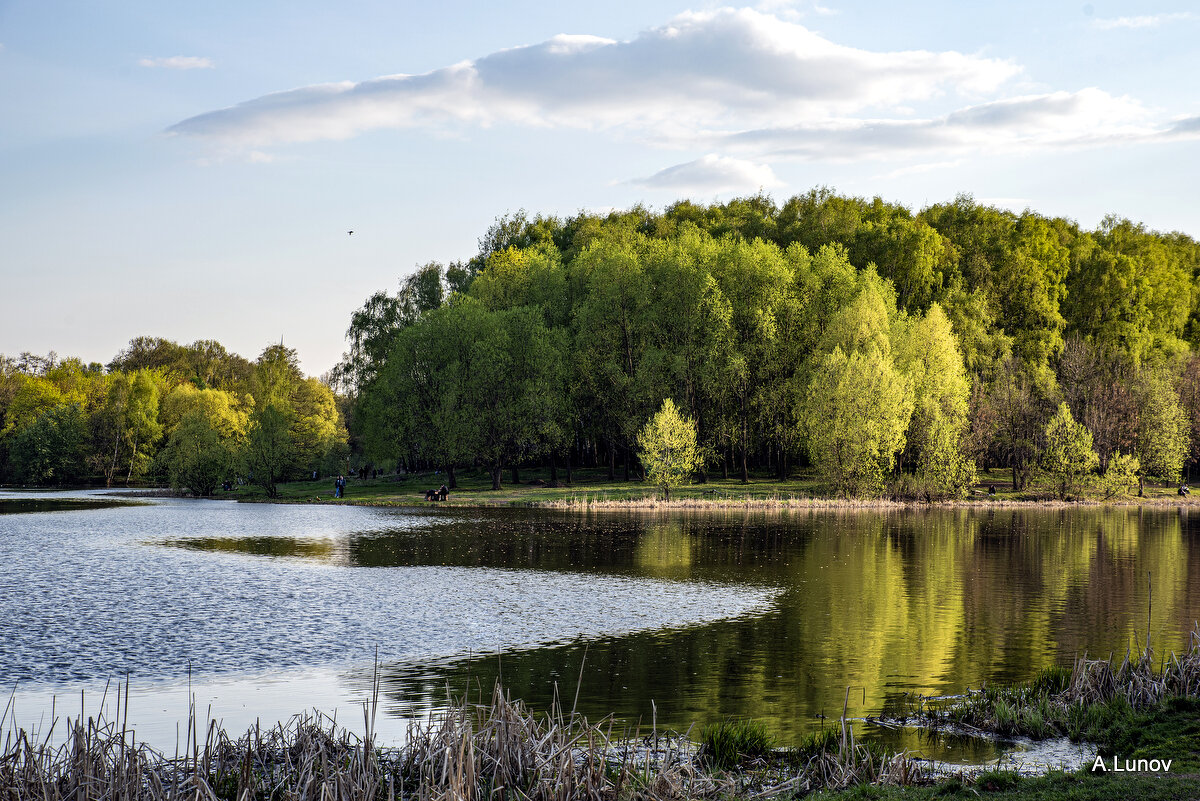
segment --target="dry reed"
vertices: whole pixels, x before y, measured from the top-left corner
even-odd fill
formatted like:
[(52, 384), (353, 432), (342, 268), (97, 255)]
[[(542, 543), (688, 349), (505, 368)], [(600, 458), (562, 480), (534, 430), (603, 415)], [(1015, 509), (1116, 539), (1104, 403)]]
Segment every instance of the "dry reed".
[(379, 691), (364, 709), (364, 734), (360, 737), (319, 714), (304, 714), (265, 730), (256, 726), (235, 740), (213, 721), (201, 723), (192, 706), (183, 750), (171, 758), (137, 742), (118, 711), (115, 722), (97, 716), (66, 721), (66, 737), (53, 738), (57, 720), (41, 738), (9, 725), (0, 759), (0, 801), (390, 801), (619, 801), (654, 801), (670, 799), (761, 798), (866, 782), (911, 783), (924, 779), (916, 763), (903, 754), (884, 754), (856, 743), (844, 719), (842, 741), (799, 764), (783, 756), (727, 772), (708, 769), (686, 737), (616, 731), (611, 717), (595, 725), (555, 704), (549, 714), (537, 716), (497, 687), (490, 704), (447, 703), (445, 708), (411, 725), (403, 746), (382, 748), (374, 742), (373, 724)]

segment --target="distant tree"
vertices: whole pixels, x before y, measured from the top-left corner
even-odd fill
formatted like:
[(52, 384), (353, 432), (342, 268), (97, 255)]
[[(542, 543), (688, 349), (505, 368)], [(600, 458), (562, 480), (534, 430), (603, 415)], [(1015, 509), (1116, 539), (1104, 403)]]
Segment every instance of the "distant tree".
[(1140, 475), (1143, 485), (1146, 478), (1173, 481), (1178, 480), (1190, 447), (1190, 424), (1168, 376), (1159, 371), (1146, 371), (1140, 380), (1138, 443), (1137, 454), (1141, 469)]
[(41, 485), (70, 483), (79, 480), (85, 460), (87, 425), (83, 411), (75, 404), (62, 404), (40, 414), (35, 420), (19, 429), (10, 439), (8, 459), (13, 478), (19, 482)]
[(1110, 458), (1107, 469), (1097, 479), (1097, 488), (1105, 500), (1125, 495), (1135, 486), (1139, 483), (1140, 465), (1136, 457), (1117, 452)]
[(922, 317), (901, 319), (894, 328), (896, 368), (906, 374), (913, 383), (914, 411), (906, 437), (906, 449), (928, 488), (938, 495), (964, 495), (975, 479), (975, 466), (965, 444), (969, 422), (968, 410), (970, 386), (949, 320), (938, 304), (934, 303)]
[(209, 496), (231, 471), (235, 454), (231, 446), (214, 427), (209, 417), (200, 409), (194, 409), (186, 414), (171, 434), (160, 458), (165, 465), (171, 486), (177, 490), (187, 489), (195, 496)]
[(289, 436), (287, 415), (269, 402), (252, 416), (245, 454), (245, 463), (254, 483), (263, 487), (269, 497), (274, 498), (277, 494), (277, 483), (286, 478), (289, 466), (292, 462), (292, 450)]
[(693, 421), (681, 415), (672, 400), (667, 398), (660, 409), (647, 423), (637, 436), (638, 456), (646, 470), (647, 479), (663, 491), (665, 501), (669, 501), (671, 490), (687, 482), (700, 464), (696, 427)]
[(1057, 496), (1064, 500), (1079, 493), (1084, 477), (1098, 467), (1098, 458), (1092, 446), (1092, 436), (1086, 427), (1074, 420), (1067, 403), (1061, 403), (1045, 429), (1046, 445), (1042, 455), (1042, 468), (1054, 479)]
[(255, 364), (254, 392), (253, 394), (259, 409), (272, 404), (281, 412), (290, 411), (292, 394), (303, 379), (296, 349), (277, 344), (268, 346), (260, 355)]
[(896, 454), (905, 446), (904, 437), (913, 408), (912, 391), (908, 380), (894, 369), (890, 361), (875, 347), (846, 354), (837, 347), (817, 364), (804, 405), (804, 418), (809, 453), (819, 471), (832, 488), (845, 496), (876, 495), (883, 487), (884, 477), (894, 467)]

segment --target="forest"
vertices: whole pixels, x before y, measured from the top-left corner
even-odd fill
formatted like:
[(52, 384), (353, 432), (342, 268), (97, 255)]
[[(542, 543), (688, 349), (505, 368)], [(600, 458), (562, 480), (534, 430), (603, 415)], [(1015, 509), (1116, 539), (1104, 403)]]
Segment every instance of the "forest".
[(683, 200), (658, 212), (644, 207), (560, 218), (517, 212), (495, 220), (470, 261), (420, 266), (392, 291), (377, 291), (351, 317), (343, 359), (321, 379), (303, 377), (293, 350), (272, 344), (252, 362), (209, 340), (186, 345), (140, 336), (106, 365), (30, 355), (0, 359), (0, 480), (14, 484), (165, 483), (203, 496), (227, 480), (252, 480), (274, 496), (276, 482), (359, 469), (444, 470), (452, 489), (461, 469), (486, 469), (495, 488), (526, 467), (547, 468), (553, 485), (580, 468), (600, 469), (612, 480), (646, 478), (638, 437), (654, 415), (669, 406), (691, 430), (698, 458), (691, 477), (786, 478), (806, 469), (834, 496), (936, 499), (965, 495), (983, 469), (1005, 468), (1018, 492), (1036, 476), (1050, 476), (1060, 497), (1076, 496), (1085, 485), (1111, 496), (1145, 481), (1174, 482), (1189, 474), (1200, 453), (1200, 244), (1183, 233), (1162, 233), (1112, 215), (1091, 231), (1070, 220), (992, 208), (964, 196), (914, 212), (902, 205), (815, 189), (779, 204), (764, 194), (704, 206)]
[(199, 495), (210, 495), (225, 482), (252, 481), (274, 496), (277, 482), (345, 470), (349, 447), (338, 400), (327, 385), (302, 375), (295, 350), (280, 344), (267, 347), (254, 362), (229, 352), (216, 341), (200, 341), (184, 346), (161, 338), (137, 337), (107, 365), (24, 353), (17, 357), (0, 356), (0, 478), (9, 484), (138, 486), (144, 483), (164, 484)]
[(347, 334), (350, 347), (329, 378), (345, 398), (352, 448), (369, 463), (446, 470), (453, 487), (456, 468), (487, 468), (494, 488), (526, 466), (547, 466), (553, 483), (577, 467), (605, 468), (610, 478), (641, 479), (636, 438), (668, 398), (694, 427), (701, 457), (695, 481), (712, 475), (786, 477), (799, 469), (813, 469), (832, 495), (942, 498), (964, 495), (982, 468), (1005, 467), (1018, 491), (1036, 475), (1050, 475), (1063, 498), (1092, 482), (1112, 495), (1145, 480), (1176, 481), (1197, 460), (1200, 422), (1200, 244), (1183, 233), (1161, 233), (1112, 215), (1090, 232), (1071, 220), (992, 208), (965, 196), (913, 212), (905, 206), (817, 189), (778, 204), (765, 194), (708, 205), (682, 201), (659, 212), (640, 207), (604, 215), (585, 212), (563, 219), (520, 212), (498, 218), (468, 262), (423, 265), (393, 292), (377, 292), (353, 315)]

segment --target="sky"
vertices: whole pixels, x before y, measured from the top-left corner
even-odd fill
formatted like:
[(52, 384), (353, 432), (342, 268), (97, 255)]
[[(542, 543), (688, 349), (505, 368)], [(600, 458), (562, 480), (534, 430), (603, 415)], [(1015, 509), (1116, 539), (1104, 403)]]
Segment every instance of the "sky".
[(707, 203), (764, 191), (779, 201), (818, 186), (921, 208), (966, 193), (994, 206), (1068, 217), (1091, 229), (1108, 213), (1200, 237), (1195, 188), (1200, 185), (1199, 5), (1165, 0), (1066, 2), (767, 0), (746, 7), (650, 0), (593, 3), (346, 0), (342, 2), (209, 0), (203, 3), (0, 0), (0, 353), (55, 353), (106, 363), (135, 335), (160, 336), (183, 343), (212, 338), (251, 359), (274, 341), (297, 348), (305, 373), (319, 376), (339, 360), (350, 315), (375, 290), (392, 290), (420, 264), (469, 258), (494, 218), (517, 210), (561, 216), (644, 204), (658, 209), (682, 198)]

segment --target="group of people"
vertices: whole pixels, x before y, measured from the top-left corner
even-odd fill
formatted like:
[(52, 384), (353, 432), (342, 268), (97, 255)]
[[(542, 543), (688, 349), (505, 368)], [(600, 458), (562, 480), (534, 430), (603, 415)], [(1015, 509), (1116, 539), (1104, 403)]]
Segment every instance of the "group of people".
[(443, 501), (447, 500), (449, 490), (446, 485), (442, 484), (440, 488), (436, 490), (430, 489), (425, 492), (425, 501)]
[(346, 480), (342, 475), (338, 475), (335, 481), (334, 490), (334, 498), (343, 498), (346, 485)]

